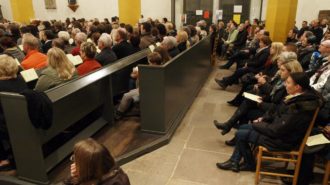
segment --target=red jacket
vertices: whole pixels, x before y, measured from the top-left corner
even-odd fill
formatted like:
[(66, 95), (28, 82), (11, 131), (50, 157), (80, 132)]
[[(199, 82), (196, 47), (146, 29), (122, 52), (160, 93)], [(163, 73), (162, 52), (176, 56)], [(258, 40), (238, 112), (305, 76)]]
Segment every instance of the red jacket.
[(71, 53), (73, 56), (80, 55), (80, 47), (76, 46), (78, 47), (73, 48), (71, 52)]
[(92, 59), (89, 59), (85, 60), (82, 64), (77, 67), (78, 74), (81, 76), (90, 72), (99, 68), (101, 68), (101, 66), (96, 60)]
[(47, 66), (47, 56), (41, 53), (36, 50), (33, 50), (29, 52), (28, 53), (25, 57), (21, 64), (21, 65), (23, 68), (25, 70), (33, 68), (36, 69), (41, 69)]

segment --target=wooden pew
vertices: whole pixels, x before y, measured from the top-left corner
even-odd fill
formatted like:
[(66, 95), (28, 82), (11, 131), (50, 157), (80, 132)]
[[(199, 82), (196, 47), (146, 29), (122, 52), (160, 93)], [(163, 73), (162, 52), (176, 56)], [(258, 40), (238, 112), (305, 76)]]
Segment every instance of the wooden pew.
[[(150, 51), (147, 49), (121, 60), (85, 76), (49, 90), (45, 92), (52, 102), (53, 110), (53, 122), (51, 128), (46, 130), (35, 129), (29, 119), (26, 100), (23, 95), (11, 93), (0, 93), (0, 99), (3, 108), (9, 135), (18, 173), (18, 178), (27, 181), (38, 184), (50, 184), (47, 173), (71, 153), (74, 144), (81, 139), (92, 136), (104, 126), (113, 123), (113, 115), (114, 109), (112, 99), (114, 94), (125, 89), (124, 83), (128, 83), (128, 78), (113, 78), (113, 76), (123, 76), (123, 71), (130, 71), (145, 58)], [(46, 154), (43, 148), (45, 144), (51, 142), (54, 138), (68, 129), (69, 127), (78, 124), (87, 124), (81, 130), (56, 149)]]
[(201, 41), (177, 56), (167, 63), (162, 66), (139, 65), (140, 100), (141, 120), (141, 130), (147, 132), (161, 134), (167, 134), (172, 129), (171, 133), (179, 124), (198, 93), (208, 77), (212, 68), (210, 60), (211, 53), (210, 44), (210, 36)]

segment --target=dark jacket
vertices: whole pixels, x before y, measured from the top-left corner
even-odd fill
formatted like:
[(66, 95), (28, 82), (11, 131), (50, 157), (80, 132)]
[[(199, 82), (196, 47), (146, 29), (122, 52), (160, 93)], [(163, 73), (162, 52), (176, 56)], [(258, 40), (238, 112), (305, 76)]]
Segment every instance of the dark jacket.
[(318, 28), (311, 28), (310, 31), (313, 32), (313, 33), (317, 39), (317, 44), (321, 44), (320, 43), (323, 37), (323, 29), (320, 27), (316, 27)]
[(253, 58), (248, 61), (247, 65), (253, 73), (257, 73), (261, 71), (264, 67), (265, 63), (266, 63), (268, 58), (270, 54), (270, 51), (268, 47), (263, 49), (262, 49), (256, 53), (253, 57)]
[(179, 50), (181, 52), (185, 51), (187, 48), (187, 42), (183, 42), (179, 43), (177, 47)]
[(298, 60), (302, 66), (304, 70), (304, 71), (308, 70), (311, 58), (314, 51), (315, 51), (317, 50), (313, 47), (307, 47), (300, 49), (298, 52)]
[(247, 41), (248, 33), (244, 28), (242, 31), (239, 31), (236, 39), (233, 43), (235, 48), (239, 49), (245, 47), (246, 41)]
[(256, 123), (252, 125), (254, 130), (260, 134), (258, 140), (258, 144), (266, 147), (271, 150), (289, 150), (296, 149), (301, 143), (303, 139), (314, 114), (315, 110), (322, 104), (320, 97), (315, 93), (317, 92), (310, 90), (312, 91), (307, 91), (300, 95), (291, 98), (283, 102), (276, 112), (268, 117), (264, 117), (264, 121), (260, 123)]
[(179, 49), (176, 47), (173, 48), (168, 50), (168, 52), (171, 57), (172, 58), (173, 58), (180, 53)]
[(150, 34), (144, 34), (146, 35), (142, 35), (139, 47), (142, 49), (148, 48), (149, 46), (156, 43), (156, 38), (154, 37)]
[(46, 41), (43, 45), (42, 43), (41, 50), (42, 48), (42, 53), (47, 54), (48, 51), (51, 47), (52, 49), (52, 40), (50, 40)]
[(111, 49), (112, 48), (106, 47), (105, 49), (104, 47), (100, 53), (96, 55), (95, 59), (103, 66), (107, 65), (111, 63), (112, 63), (117, 60), (117, 56), (116, 55)]
[(126, 57), (134, 53), (135, 50), (134, 49), (132, 45), (126, 41), (123, 41), (113, 46), (112, 50), (113, 50), (119, 60), (120, 59)]

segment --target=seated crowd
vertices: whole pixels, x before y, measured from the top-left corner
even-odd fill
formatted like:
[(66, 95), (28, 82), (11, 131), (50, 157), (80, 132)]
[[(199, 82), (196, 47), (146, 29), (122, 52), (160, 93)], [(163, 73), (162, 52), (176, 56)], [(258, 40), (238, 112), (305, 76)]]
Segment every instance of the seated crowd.
[[(225, 142), (228, 146), (234, 146), (234, 150), (229, 160), (215, 165), (222, 170), (230, 170), (235, 172), (256, 170), (256, 163), (252, 149), (259, 145), (274, 151), (288, 151), (293, 150), (300, 146), (315, 112), (319, 108), (319, 110), (315, 124), (314, 134), (324, 132), (327, 137), (329, 133), (330, 122), (330, 36), (330, 31), (327, 19), (320, 20), (313, 20), (309, 27), (305, 20), (300, 30), (294, 28), (289, 31), (286, 43), (272, 42), (269, 36), (269, 32), (255, 19), (252, 26), (247, 20), (244, 24), (237, 25), (234, 21), (230, 21), (225, 29), (223, 21), (216, 25), (213, 32), (214, 36), (213, 48), (222, 59), (226, 59), (227, 63), (221, 66), (220, 69), (228, 69), (235, 63), (236, 68), (233, 74), (221, 79), (215, 79), (216, 83), (224, 90), (234, 84), (241, 84), (239, 93), (227, 104), (238, 107), (233, 115), (224, 123), (214, 120), (215, 127), (220, 130), (222, 135), (227, 134), (233, 128), (237, 128), (234, 138)], [(316, 154), (321, 154), (329, 161), (329, 145), (303, 155), (298, 182), (299, 185), (309, 184), (313, 175), (313, 162)], [(249, 98), (248, 93), (257, 95), (257, 99)], [(287, 182), (287, 178), (282, 180)]]
[[(34, 20), (28, 25), (21, 25), (17, 23), (0, 23), (0, 91), (19, 93), (29, 88), (39, 92), (43, 92), (67, 82), (90, 73), (105, 66), (111, 65), (121, 59), (147, 48), (151, 45), (157, 45), (153, 52), (147, 56), (150, 65), (162, 65), (169, 61), (177, 55), (207, 36), (205, 21), (200, 22), (197, 26), (189, 25), (177, 31), (174, 25), (166, 19), (162, 22), (155, 20), (149, 19), (134, 26), (128, 24), (120, 23), (118, 18), (114, 17), (111, 23), (106, 18), (103, 23), (96, 19), (88, 21), (84, 19), (67, 19), (64, 23), (60, 21), (42, 21)], [(105, 148), (91, 139), (77, 143), (74, 149), (74, 163), (71, 169), (71, 178), (65, 183), (72, 184), (87, 184), (91, 182), (99, 184), (130, 184), (127, 175), (115, 165), (114, 160)], [(6, 143), (10, 145), (10, 141), (2, 108), (0, 106), (0, 172), (15, 169), (15, 163), (11, 149), (7, 147)], [(116, 119), (120, 119), (128, 110), (133, 102), (139, 101), (138, 68), (134, 67), (131, 74), (130, 91), (125, 93), (116, 111)], [(21, 72), (34, 69), (38, 76), (36, 84), (31, 87), (24, 77)], [(82, 62), (77, 64), (71, 60), (76, 57), (80, 58)], [(90, 172), (90, 168), (97, 169)], [(90, 160), (95, 158), (99, 160)]]

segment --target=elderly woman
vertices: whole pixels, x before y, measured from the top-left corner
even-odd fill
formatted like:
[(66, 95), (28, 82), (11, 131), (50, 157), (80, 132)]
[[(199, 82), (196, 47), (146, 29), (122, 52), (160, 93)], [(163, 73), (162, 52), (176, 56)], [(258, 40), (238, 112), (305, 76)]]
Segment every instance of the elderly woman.
[(117, 58), (116, 54), (112, 51), (111, 46), (112, 48), (112, 42), (111, 37), (109, 34), (103, 33), (100, 37), (98, 41), (98, 47), (101, 51), (100, 53), (96, 55), (95, 59), (103, 66), (110, 64), (117, 60)]
[[(25, 89), (27, 88), (27, 87), (23, 79), (19, 76), (17, 76), (18, 68), (18, 66), (16, 62), (12, 57), (5, 54), (4, 55), (0, 55), (0, 92), (13, 92), (17, 93), (21, 92)], [(3, 113), (2, 107), (0, 105), (0, 171), (4, 171), (11, 170), (14, 168), (12, 158), (12, 154), (7, 151), (3, 145), (3, 140), (10, 144), (7, 129)]]
[(80, 47), (80, 51), (81, 57), (83, 61), (83, 64), (79, 65), (77, 69), (79, 75), (81, 76), (86, 74), (97, 69), (102, 67), (101, 64), (94, 59), (96, 54), (96, 48), (94, 44), (89, 42), (84, 42)]
[(54, 47), (49, 50), (47, 54), (48, 60), (48, 67), (44, 70), (42, 71), (38, 81), (36, 85), (35, 90), (40, 91), (45, 91), (49, 89), (71, 80), (78, 77), (77, 72), (74, 66), (69, 60), (61, 49)]
[(177, 42), (175, 37), (171, 36), (167, 36), (163, 38), (163, 42), (160, 44), (165, 48), (166, 48), (170, 56), (173, 58), (180, 53), (179, 49), (177, 47)]
[(81, 32), (80, 32), (76, 34), (75, 37), (75, 41), (76, 47), (73, 49), (72, 50), (71, 54), (75, 56), (78, 55), (80, 55), (80, 48), (81, 44), (87, 41), (87, 35), (85, 33)]

